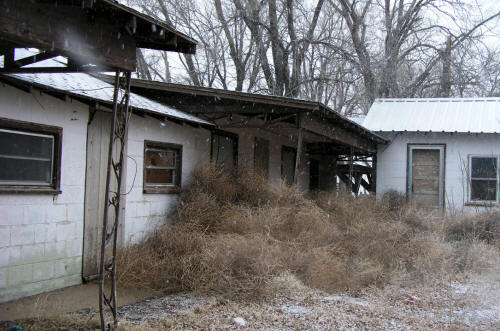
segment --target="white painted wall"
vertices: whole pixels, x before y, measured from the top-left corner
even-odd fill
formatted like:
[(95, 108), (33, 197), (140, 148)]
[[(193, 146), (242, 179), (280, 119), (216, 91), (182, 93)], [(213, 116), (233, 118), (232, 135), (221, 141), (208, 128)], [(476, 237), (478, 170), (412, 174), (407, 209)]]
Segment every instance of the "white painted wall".
[(464, 165), (467, 165), (468, 155), (500, 155), (500, 134), (486, 134), (432, 133), (390, 133), (383, 135), (392, 140), (387, 146), (379, 146), (377, 154), (377, 195), (381, 195), (390, 190), (396, 190), (405, 193), (407, 180), (407, 144), (446, 144), (445, 159), (445, 204), (446, 208), (464, 209), (469, 211), (482, 209), (485, 207), (465, 206), (467, 199), (467, 188)]
[(85, 105), (75, 101), (65, 102), (34, 90), (30, 93), (5, 85), (0, 87), (0, 117), (62, 127), (63, 131), (62, 137), (61, 186), (62, 193), (58, 195), (42, 194), (0, 194), (0, 302), (76, 284), (81, 283), (84, 190), (85, 180), (86, 136), (88, 109)]
[[(41, 194), (0, 194), (0, 302), (7, 301), (81, 283), (82, 271), (84, 204), (88, 106), (73, 100), (64, 101), (44, 94), (35, 89), (30, 93), (5, 85), (0, 87), (0, 117), (62, 127), (61, 178), (61, 195)], [(194, 168), (199, 164), (210, 159), (210, 131), (170, 122), (163, 123), (151, 117), (141, 117), (133, 115), (128, 132), (126, 182), (125, 213), (123, 231), (124, 243), (135, 243), (141, 240), (157, 225), (171, 220), (171, 215), (179, 194), (143, 194), (143, 162), (144, 140), (179, 144), (183, 146), (182, 172), (182, 185), (186, 184)], [(253, 168), (254, 140), (256, 136), (270, 140), (270, 155), (269, 178), (272, 183), (279, 185), (281, 176), (281, 145), (296, 147), (296, 141), (286, 136), (279, 136), (263, 130), (253, 129), (229, 130), (239, 135), (239, 166)], [(309, 185), (309, 167), (305, 155), (299, 177), (299, 187), (305, 191)]]
[(180, 125), (169, 121), (165, 122), (149, 117), (141, 117), (133, 115), (131, 119), (128, 133), (127, 160), (127, 174), (126, 191), (129, 192), (126, 196), (124, 239), (127, 243), (137, 243), (142, 239), (156, 226), (169, 220), (178, 199), (178, 194), (161, 194), (143, 193), (143, 165), (144, 141), (148, 140), (182, 145), (182, 172), (181, 185), (185, 185), (194, 168), (199, 164), (210, 159), (210, 131), (199, 128), (194, 128), (188, 125)]

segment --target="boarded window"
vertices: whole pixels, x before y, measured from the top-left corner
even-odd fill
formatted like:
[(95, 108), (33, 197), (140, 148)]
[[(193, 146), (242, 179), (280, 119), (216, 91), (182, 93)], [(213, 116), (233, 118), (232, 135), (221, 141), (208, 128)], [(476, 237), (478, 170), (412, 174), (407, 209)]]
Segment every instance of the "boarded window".
[[(60, 169), (58, 160), (60, 145), (60, 137), (62, 130), (59, 128), (23, 122), (4, 120), (0, 119), (0, 190), (5, 191), (13, 190), (26, 191), (38, 190), (45, 191), (50, 191), (58, 188), (58, 182)], [(15, 125), (21, 129), (14, 129)]]
[(494, 202), (498, 201), (498, 157), (488, 157), (470, 156), (470, 201), (483, 201)]
[(296, 155), (296, 149), (286, 146), (282, 146), (282, 156), (281, 175), (284, 182), (288, 185), (292, 185), (294, 182), (295, 167)]
[(169, 193), (176, 192), (180, 189), (181, 181), (182, 146), (178, 145), (158, 142), (145, 141), (144, 160), (144, 191), (147, 193)]
[(269, 140), (264, 139), (256, 137), (254, 144), (254, 166), (256, 170), (262, 172), (263, 175), (267, 177), (269, 170)]
[(226, 169), (230, 170), (235, 168), (237, 164), (237, 147), (238, 141), (237, 136), (229, 133), (221, 132), (215, 132), (212, 134), (211, 157), (211, 161), (217, 165)]

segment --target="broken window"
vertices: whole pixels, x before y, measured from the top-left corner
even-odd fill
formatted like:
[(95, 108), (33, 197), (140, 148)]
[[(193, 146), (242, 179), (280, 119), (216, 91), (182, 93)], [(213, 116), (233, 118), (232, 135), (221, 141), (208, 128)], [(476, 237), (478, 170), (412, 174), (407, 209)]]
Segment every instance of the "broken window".
[(182, 145), (180, 145), (158, 142), (145, 141), (144, 160), (144, 193), (175, 193), (179, 191), (181, 186)]
[(254, 146), (254, 167), (256, 170), (261, 172), (263, 176), (268, 177), (269, 167), (269, 140), (263, 139), (264, 138), (255, 137)]
[(226, 132), (217, 131), (212, 134), (211, 155), (211, 161), (217, 165), (223, 168), (230, 170), (235, 168), (237, 164), (237, 152), (238, 140), (237, 135)]
[(479, 201), (494, 202), (498, 201), (498, 156), (490, 157), (470, 156), (470, 201)]
[(55, 127), (25, 122), (4, 119), (0, 119), (0, 191), (51, 191), (58, 190), (59, 184), (59, 154), (62, 129)]

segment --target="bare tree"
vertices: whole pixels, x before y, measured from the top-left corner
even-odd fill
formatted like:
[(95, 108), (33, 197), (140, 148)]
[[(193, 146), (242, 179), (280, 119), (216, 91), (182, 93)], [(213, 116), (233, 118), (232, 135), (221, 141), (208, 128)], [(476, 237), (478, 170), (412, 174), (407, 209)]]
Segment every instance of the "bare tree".
[[(343, 18), (350, 32), (350, 38), (356, 57), (356, 66), (363, 77), (367, 101), (369, 105), (376, 97), (408, 97), (417, 95), (420, 89), (425, 85), (433, 70), (441, 61), (442, 48), (436, 46), (436, 41), (446, 40), (447, 36), (451, 36), (451, 41), (449, 47), (450, 52), (467, 40), (475, 36), (482, 26), (498, 17), (497, 13), (485, 19), (480, 19), (476, 21), (466, 20), (464, 15), (461, 20), (454, 20), (454, 16), (459, 10), (466, 11), (470, 9), (464, 1), (456, 0), (400, 0), (396, 1), (384, 0), (330, 0), (330, 3)], [(445, 17), (444, 21), (458, 22), (455, 28), (459, 33), (453, 32), (453, 28), (439, 23), (434, 17)], [(371, 29), (382, 27), (383, 35), (383, 40), (377, 40), (377, 33)], [(400, 76), (408, 71), (408, 64), (412, 65), (412, 79)], [(382, 16), (382, 21), (378, 25), (375, 17)], [(381, 47), (373, 47), (374, 43)]]

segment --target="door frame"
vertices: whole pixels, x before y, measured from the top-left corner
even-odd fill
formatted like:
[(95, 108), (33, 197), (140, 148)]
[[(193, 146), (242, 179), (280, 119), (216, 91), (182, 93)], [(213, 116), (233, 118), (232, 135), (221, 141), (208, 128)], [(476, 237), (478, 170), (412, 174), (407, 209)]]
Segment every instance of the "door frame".
[(413, 143), (407, 143), (407, 170), (406, 191), (407, 201), (410, 202), (411, 201), (412, 183), (412, 151), (416, 149), (431, 150), (438, 150), (440, 154), (439, 159), (440, 164), (439, 167), (439, 202), (438, 207), (444, 210), (445, 206), (445, 201), (444, 197), (445, 189), (445, 173), (446, 151), (446, 144), (434, 143), (423, 144)]

